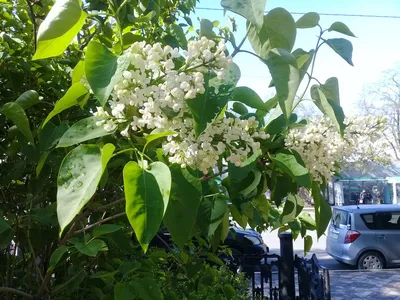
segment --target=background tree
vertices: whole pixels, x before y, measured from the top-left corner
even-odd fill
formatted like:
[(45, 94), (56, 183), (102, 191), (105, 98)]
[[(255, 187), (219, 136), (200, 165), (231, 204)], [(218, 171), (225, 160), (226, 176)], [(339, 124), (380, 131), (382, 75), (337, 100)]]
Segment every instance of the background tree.
[(359, 114), (364, 116), (368, 115), (383, 116), (387, 118), (387, 125), (383, 136), (390, 145), (393, 156), (398, 160), (400, 160), (400, 86), (400, 67), (396, 68), (387, 70), (382, 74), (382, 78), (378, 81), (374, 83), (366, 85), (362, 94), (362, 95), (357, 104), (357, 109)]

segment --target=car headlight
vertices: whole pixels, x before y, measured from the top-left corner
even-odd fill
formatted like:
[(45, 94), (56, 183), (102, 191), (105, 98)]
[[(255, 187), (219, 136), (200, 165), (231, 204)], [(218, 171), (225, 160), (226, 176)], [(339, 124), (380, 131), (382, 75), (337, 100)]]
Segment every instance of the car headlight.
[(258, 237), (250, 235), (245, 235), (245, 238), (249, 240), (253, 245), (257, 245), (262, 243), (262, 242)]

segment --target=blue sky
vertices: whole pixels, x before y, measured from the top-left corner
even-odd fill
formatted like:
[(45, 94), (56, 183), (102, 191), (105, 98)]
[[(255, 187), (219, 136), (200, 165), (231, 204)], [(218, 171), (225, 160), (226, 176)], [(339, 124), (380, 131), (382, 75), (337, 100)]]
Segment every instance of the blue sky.
[[(331, 77), (337, 77), (339, 80), (341, 103), (347, 115), (358, 114), (354, 107), (356, 102), (360, 97), (364, 85), (372, 83), (380, 78), (381, 72), (389, 68), (393, 68), (400, 63), (400, 19), (333, 16), (321, 16), (320, 24), (324, 29), (328, 28), (334, 21), (343, 21), (358, 38), (353, 38), (333, 33), (327, 33), (326, 37), (330, 38), (339, 37), (348, 38), (353, 44), (353, 59), (354, 67), (349, 65), (325, 44), (318, 53), (314, 77), (322, 82)], [(282, 7), (291, 12), (306, 12), (313, 11), (321, 13), (380, 15), (400, 16), (400, 0), (337, 0), (333, 1), (323, 0), (267, 0), (266, 10), (270, 10), (276, 7)], [(268, 89), (270, 77), (268, 70), (257, 58), (241, 52), (234, 59), (241, 69), (242, 75), (239, 85), (245, 85), (251, 87), (264, 99), (274, 94), (274, 89)], [(202, 0), (197, 5), (196, 16), (212, 20), (219, 20), (223, 26), (227, 24), (227, 16), (234, 16), (238, 24), (238, 31), (235, 36), (238, 43), (245, 34), (245, 19), (229, 11), (225, 17), (222, 11), (203, 10), (199, 8), (221, 8), (219, 0)], [(318, 29), (298, 29), (295, 48), (302, 48), (307, 51), (315, 47), (317, 39)], [(252, 50), (250, 45), (247, 41), (242, 49)], [(297, 14), (294, 17), (295, 21), (302, 16)], [(304, 91), (301, 86), (300, 92)]]

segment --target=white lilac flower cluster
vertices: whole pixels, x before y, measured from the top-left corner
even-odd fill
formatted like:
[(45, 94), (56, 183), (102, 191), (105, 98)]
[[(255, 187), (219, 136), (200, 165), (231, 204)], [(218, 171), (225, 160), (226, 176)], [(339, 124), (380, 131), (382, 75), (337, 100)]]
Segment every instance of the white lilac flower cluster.
[[(178, 163), (183, 167), (188, 166), (195, 167), (206, 173), (211, 168), (216, 167), (218, 158), (224, 153), (228, 154), (226, 160), (241, 166), (250, 153), (258, 150), (261, 146), (255, 139), (267, 139), (266, 133), (257, 131), (258, 123), (253, 117), (248, 120), (231, 119), (215, 120), (200, 136), (196, 137), (193, 120), (185, 100), (194, 98), (199, 94), (205, 94), (205, 83), (204, 74), (211, 71), (215, 73), (217, 82), (228, 76), (228, 72), (224, 72), (231, 62), (231, 57), (225, 55), (226, 45), (222, 42), (216, 43), (203, 37), (197, 41), (189, 41), (187, 51), (183, 51), (181, 56), (179, 51), (168, 46), (163, 47), (158, 43), (151, 45), (144, 42), (137, 42), (124, 52), (131, 62), (127, 70), (123, 72), (122, 79), (115, 85), (109, 102), (110, 106), (110, 113), (100, 108), (93, 114), (101, 119), (97, 125), (102, 126), (108, 131), (112, 131), (119, 127), (121, 136), (129, 137), (131, 133), (139, 131), (146, 132), (153, 129), (178, 132), (170, 137), (162, 146), (164, 154), (168, 155), (171, 162)], [(184, 65), (178, 70), (173, 59), (184, 59)]]
[[(333, 123), (325, 117), (311, 120), (305, 127), (290, 130), (285, 140), (286, 146), (297, 151), (303, 159), (306, 166), (316, 182), (322, 182), (330, 179), (337, 169), (337, 163), (355, 162), (363, 160), (374, 160), (378, 157), (385, 156), (385, 146), (383, 142), (383, 132), (385, 125), (385, 119), (381, 117), (368, 116), (364, 118), (350, 118), (345, 120), (346, 127), (342, 138)], [(378, 142), (383, 148), (376, 149)]]
[(269, 137), (264, 131), (257, 131), (258, 123), (253, 116), (247, 120), (241, 120), (237, 118), (228, 118), (217, 120), (209, 126), (206, 129), (200, 136), (196, 138), (193, 128), (193, 123), (192, 119), (186, 119), (184, 123), (185, 126), (180, 129), (178, 137), (169, 137), (167, 143), (163, 145), (163, 150), (165, 154), (170, 156), (170, 161), (179, 164), (183, 167), (188, 166), (197, 166), (203, 173), (207, 173), (209, 169), (215, 167), (220, 156), (225, 153), (230, 153), (225, 160), (240, 167), (249, 155), (250, 153), (254, 153), (260, 149), (260, 143), (255, 139), (265, 139)]

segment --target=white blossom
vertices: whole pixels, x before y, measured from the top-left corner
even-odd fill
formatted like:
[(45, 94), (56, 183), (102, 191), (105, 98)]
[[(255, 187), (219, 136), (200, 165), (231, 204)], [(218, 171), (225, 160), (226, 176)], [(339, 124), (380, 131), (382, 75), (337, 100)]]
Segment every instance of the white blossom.
[(125, 53), (130, 60), (129, 66), (115, 86), (111, 94), (110, 107), (110, 113), (99, 107), (94, 115), (104, 119), (97, 123), (111, 132), (118, 127), (122, 136), (129, 138), (130, 132), (134, 133), (139, 131), (147, 132), (159, 127), (178, 134), (168, 136), (162, 147), (164, 154), (168, 156), (170, 162), (199, 169), (205, 173), (216, 166), (220, 158), (241, 167), (247, 157), (260, 149), (259, 141), (270, 137), (264, 132), (258, 130), (258, 123), (254, 117), (244, 120), (231, 118), (214, 120), (198, 137), (195, 133), (193, 120), (186, 102), (187, 99), (195, 99), (197, 95), (205, 93), (205, 82), (204, 73), (211, 71), (215, 73), (220, 81), (226, 76), (224, 71), (233, 60), (225, 55), (226, 45), (222, 42), (216, 43), (204, 37), (197, 41), (189, 41), (187, 51), (182, 52), (185, 64), (182, 68), (177, 69), (173, 59), (180, 56), (179, 50), (168, 46), (163, 47), (158, 43), (151, 45), (141, 42), (134, 43)]
[(359, 162), (363, 160), (374, 160), (380, 157), (382, 158), (386, 156), (385, 149), (388, 145), (384, 145), (382, 137), (385, 124), (385, 119), (381, 117), (369, 116), (365, 118), (350, 118), (345, 120), (346, 127), (342, 138), (333, 123), (327, 118), (312, 119), (305, 127), (301, 128), (291, 129), (285, 140), (286, 146), (297, 151), (303, 159), (306, 166), (316, 182), (322, 182), (331, 178), (338, 171), (337, 163)]

